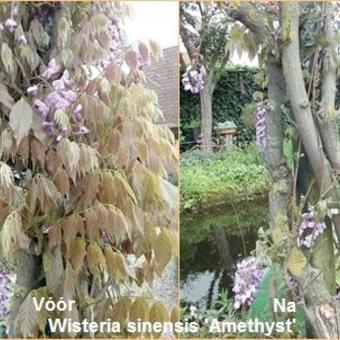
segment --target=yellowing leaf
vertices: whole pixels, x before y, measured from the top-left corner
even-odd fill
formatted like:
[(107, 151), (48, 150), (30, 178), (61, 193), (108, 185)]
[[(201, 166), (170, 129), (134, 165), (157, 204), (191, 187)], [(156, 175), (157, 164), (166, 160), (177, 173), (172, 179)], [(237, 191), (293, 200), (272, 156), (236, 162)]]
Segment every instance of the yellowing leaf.
[(287, 265), (288, 269), (291, 273), (293, 276), (300, 277), (303, 273), (305, 270), (307, 264), (307, 260), (305, 256), (302, 251), (299, 248), (296, 247), (292, 248), (288, 255), (288, 261)]
[(12, 107), (9, 118), (9, 124), (13, 132), (16, 139), (17, 145), (19, 145), (22, 139), (27, 136), (29, 131), (32, 126), (33, 116), (33, 112), (31, 107), (26, 101), (23, 97)]
[(157, 41), (151, 40), (149, 40), (149, 44), (151, 49), (152, 56), (153, 55), (157, 61), (160, 57), (161, 59), (163, 55), (162, 49), (160, 45)]
[(101, 249), (99, 245), (95, 242), (91, 242), (89, 246), (87, 248), (87, 253), (86, 257), (89, 270), (94, 276), (100, 275), (101, 272), (105, 270), (105, 258)]
[(20, 215), (16, 210), (9, 215), (7, 217), (2, 227), (1, 234), (1, 245), (2, 251), (6, 258), (10, 259), (14, 253), (16, 249), (20, 248), (27, 250), (30, 244), (30, 240), (28, 236), (23, 231), (22, 219)]
[(104, 249), (104, 253), (107, 267), (109, 273), (113, 281), (120, 283), (121, 282), (125, 282), (129, 277), (133, 277), (133, 276), (124, 258), (120, 253), (114, 252), (110, 246), (106, 246)]
[[(169, 321), (169, 315), (167, 310), (163, 303), (159, 302), (161, 301), (155, 301), (150, 310), (150, 314), (149, 317), (150, 321), (154, 323), (157, 322), (163, 323)], [(153, 333), (156, 338), (157, 338), (163, 333), (161, 332), (155, 332)]]
[(84, 240), (79, 238), (70, 241), (70, 246), (67, 253), (68, 258), (73, 268), (75, 273), (78, 274), (80, 271), (82, 267), (84, 259), (86, 252), (85, 247), (86, 249), (86, 244)]
[(113, 309), (112, 315), (111, 319), (114, 321), (120, 322), (121, 324), (122, 329), (127, 318), (132, 302), (130, 298), (126, 296), (124, 296), (118, 300)]
[(54, 119), (57, 124), (61, 129), (65, 130), (69, 130), (70, 128), (70, 124), (69, 117), (63, 110), (59, 109), (54, 113)]
[(155, 257), (158, 267), (159, 274), (161, 273), (170, 260), (171, 259), (172, 251), (172, 246), (171, 241), (166, 232), (165, 231), (161, 231), (161, 232), (157, 237), (155, 243), (154, 249)]
[(80, 149), (77, 143), (72, 141), (72, 142), (67, 138), (63, 138), (61, 142), (58, 144), (57, 149), (57, 154), (62, 163), (65, 167), (65, 168), (70, 170), (73, 174), (75, 177), (75, 171), (77, 168), (79, 163), (80, 157)]
[(148, 321), (149, 319), (149, 308), (148, 303), (146, 299), (142, 297), (140, 297), (135, 300), (131, 306), (129, 314), (129, 320), (135, 322), (137, 322), (139, 318), (143, 321)]

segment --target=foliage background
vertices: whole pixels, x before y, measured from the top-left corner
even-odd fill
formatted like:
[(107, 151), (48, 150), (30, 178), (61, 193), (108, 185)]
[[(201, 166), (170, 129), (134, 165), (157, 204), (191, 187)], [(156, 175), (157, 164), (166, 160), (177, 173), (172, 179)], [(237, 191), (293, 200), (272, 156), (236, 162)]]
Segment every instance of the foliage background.
[[(258, 68), (243, 67), (226, 68), (216, 86), (213, 96), (213, 124), (219, 122), (223, 122), (227, 120), (233, 120), (238, 127), (238, 133), (236, 139), (237, 143), (249, 142), (254, 139), (254, 128), (247, 128), (241, 118), (241, 114), (245, 106), (253, 101), (253, 93), (261, 90), (259, 85), (255, 84), (255, 77), (259, 70)], [(192, 140), (192, 128), (200, 127), (200, 99), (198, 95), (193, 94), (189, 91), (184, 91), (182, 84), (180, 90), (180, 113), (182, 141), (186, 142)]]

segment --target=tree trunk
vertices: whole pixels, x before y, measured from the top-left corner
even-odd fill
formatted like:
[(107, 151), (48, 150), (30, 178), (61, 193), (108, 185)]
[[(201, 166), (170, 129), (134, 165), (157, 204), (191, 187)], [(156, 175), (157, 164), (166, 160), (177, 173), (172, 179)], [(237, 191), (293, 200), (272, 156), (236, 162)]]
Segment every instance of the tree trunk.
[(13, 296), (11, 302), (11, 311), (9, 321), (9, 338), (19, 338), (21, 335), (15, 327), (15, 320), (19, 310), (20, 306), (29, 292), (34, 289), (39, 279), (39, 273), (38, 258), (31, 254), (23, 250), (19, 249), (16, 255), (16, 263), (17, 267), (16, 274), (16, 285), (20, 288), (20, 292), (14, 295)]
[[(294, 117), (302, 143), (313, 170), (318, 186), (321, 197), (336, 200), (336, 193), (329, 163), (323, 151), (318, 129), (314, 121), (303, 78), (300, 57), (299, 34), (299, 2), (284, 2), (282, 6), (282, 21), (281, 25), (283, 42), (282, 55), (282, 63), (289, 101), (290, 101)], [(312, 249), (312, 262), (315, 268), (308, 264), (302, 274), (297, 278), (304, 289), (303, 293), (305, 298), (307, 315), (317, 337), (339, 337), (340, 322), (339, 317), (339, 302), (335, 302), (330, 298), (333, 293), (335, 268), (334, 263), (334, 252), (331, 226), (328, 224), (327, 229), (318, 239), (318, 247)], [(331, 316), (329, 321), (325, 314), (325, 309), (330, 310)], [(339, 225), (335, 218), (334, 223), (340, 232)]]
[(318, 124), (324, 147), (328, 159), (332, 166), (336, 171), (340, 171), (340, 141), (336, 123), (335, 99), (336, 95), (336, 89), (337, 67), (335, 57), (335, 37), (334, 30), (332, 26), (331, 12), (333, 4), (329, 3), (326, 3), (326, 15), (324, 29), (324, 34), (325, 38), (330, 45), (325, 48), (325, 54), (323, 58), (321, 92), (321, 109), (318, 118)]
[(209, 71), (204, 81), (204, 87), (200, 93), (201, 122), (202, 144), (202, 150), (206, 152), (211, 153), (213, 149), (212, 148), (212, 103), (213, 85), (212, 81), (213, 77), (213, 71)]
[(270, 225), (272, 229), (272, 233), (274, 242), (283, 242), (282, 236), (286, 235), (289, 231), (288, 207), (289, 199), (289, 195), (291, 192), (291, 179), (290, 172), (287, 166), (283, 151), (283, 142), (284, 136), (283, 117), (281, 107), (285, 100), (285, 85), (281, 67), (273, 56), (268, 56), (267, 70), (268, 80), (268, 96), (271, 106), (271, 110), (266, 119), (267, 143), (267, 147), (264, 152), (266, 166), (271, 176), (273, 183), (269, 196), (269, 205)]

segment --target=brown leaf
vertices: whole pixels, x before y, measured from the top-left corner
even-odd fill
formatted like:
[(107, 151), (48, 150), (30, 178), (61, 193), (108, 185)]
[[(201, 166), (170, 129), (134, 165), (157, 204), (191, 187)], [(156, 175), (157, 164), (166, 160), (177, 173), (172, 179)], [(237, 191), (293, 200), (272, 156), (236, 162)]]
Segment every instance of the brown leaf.
[(8, 128), (4, 130), (3, 131), (1, 135), (0, 154), (0, 156), (2, 156), (5, 158), (3, 159), (7, 159), (11, 156), (13, 157), (15, 153), (15, 144), (12, 135), (11, 130)]
[(68, 196), (70, 192), (70, 183), (69, 178), (67, 173), (64, 169), (60, 168), (57, 171), (56, 175), (55, 173), (55, 184), (58, 190), (62, 195), (66, 195)]
[(129, 50), (125, 55), (125, 61), (129, 67), (131, 71), (132, 72), (133, 72), (137, 69), (138, 65), (138, 56), (137, 52), (133, 50)]
[(31, 148), (32, 158), (33, 160), (37, 160), (39, 164), (41, 170), (44, 171), (45, 167), (45, 163), (46, 157), (45, 151), (46, 151), (45, 147), (41, 141), (35, 138), (31, 141)]
[(60, 162), (57, 155), (56, 151), (55, 151), (52, 149), (51, 149), (47, 152), (46, 159), (46, 168), (50, 175), (53, 176), (56, 172), (59, 166), (60, 166)]
[(90, 210), (85, 212), (84, 216), (86, 231), (86, 235), (88, 240), (91, 241), (98, 241), (100, 236), (98, 222), (96, 213), (92, 210)]
[(92, 80), (88, 83), (88, 84), (86, 88), (86, 93), (90, 95), (94, 95), (98, 90), (98, 79), (94, 79)]
[(84, 187), (83, 192), (81, 196), (78, 201), (78, 209), (83, 210), (90, 206), (95, 200), (96, 199), (99, 188), (99, 175), (96, 173), (88, 173), (85, 178), (83, 178)]
[(139, 52), (142, 57), (144, 62), (147, 63), (149, 62), (150, 56), (150, 52), (148, 47), (145, 43), (141, 42), (139, 42), (138, 47)]
[(116, 202), (116, 194), (115, 181), (111, 172), (109, 171), (103, 171), (101, 175), (100, 185), (98, 195), (98, 197), (101, 203), (110, 204), (115, 204)]
[(68, 248), (67, 256), (73, 268), (75, 273), (78, 274), (80, 271), (82, 267), (86, 253), (86, 245), (85, 240), (78, 238), (71, 240), (69, 250)]
[(96, 276), (100, 275), (101, 271), (104, 271), (106, 262), (105, 263), (105, 258), (101, 249), (99, 245), (95, 242), (91, 242), (87, 248), (87, 254), (86, 256), (88, 268), (91, 273), (95, 276)]
[(135, 276), (131, 271), (126, 262), (125, 259), (122, 254), (113, 251), (113, 250), (110, 246), (106, 246), (104, 249), (104, 254), (106, 262), (106, 265), (109, 273), (114, 282), (116, 282), (121, 283), (126, 281), (130, 278), (128, 277), (135, 278)]
[(48, 232), (49, 248), (52, 250), (55, 246), (59, 245), (58, 244), (61, 240), (61, 230), (59, 225), (57, 225), (52, 227), (51, 227)]
[(122, 329), (126, 321), (132, 302), (130, 298), (126, 296), (122, 296), (118, 301), (113, 308), (112, 317), (111, 319), (115, 321), (120, 322)]
[(61, 227), (63, 231), (63, 237), (66, 247), (67, 252), (68, 252), (70, 247), (71, 241), (73, 241), (77, 236), (84, 237), (85, 235), (85, 231), (83, 219), (78, 215), (71, 215), (60, 222)]
[(119, 67), (116, 63), (117, 62), (111, 62), (107, 67), (105, 73), (106, 77), (112, 85), (116, 85), (120, 83), (122, 77), (120, 68)]
[(20, 154), (22, 158), (23, 164), (25, 164), (26, 167), (27, 165), (30, 154), (30, 141), (28, 136), (25, 136), (22, 140), (19, 146), (19, 150), (18, 151)]

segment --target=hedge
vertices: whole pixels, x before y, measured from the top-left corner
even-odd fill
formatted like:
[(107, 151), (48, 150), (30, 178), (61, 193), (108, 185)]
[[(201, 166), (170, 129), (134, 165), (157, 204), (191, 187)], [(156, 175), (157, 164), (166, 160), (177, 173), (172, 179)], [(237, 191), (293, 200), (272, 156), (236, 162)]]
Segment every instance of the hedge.
[[(237, 142), (242, 143), (254, 140), (254, 129), (246, 128), (241, 118), (241, 114), (245, 105), (251, 103), (253, 100), (252, 96), (255, 91), (260, 91), (260, 87), (254, 83), (254, 78), (259, 68), (239, 67), (235, 68), (227, 68), (224, 72), (220, 80), (217, 85), (213, 95), (213, 124), (231, 119), (238, 127)], [(199, 94), (193, 94), (189, 91), (184, 91), (181, 83), (180, 95), (181, 119), (181, 131), (182, 141), (188, 142), (192, 140), (192, 129), (200, 127), (200, 103)]]

